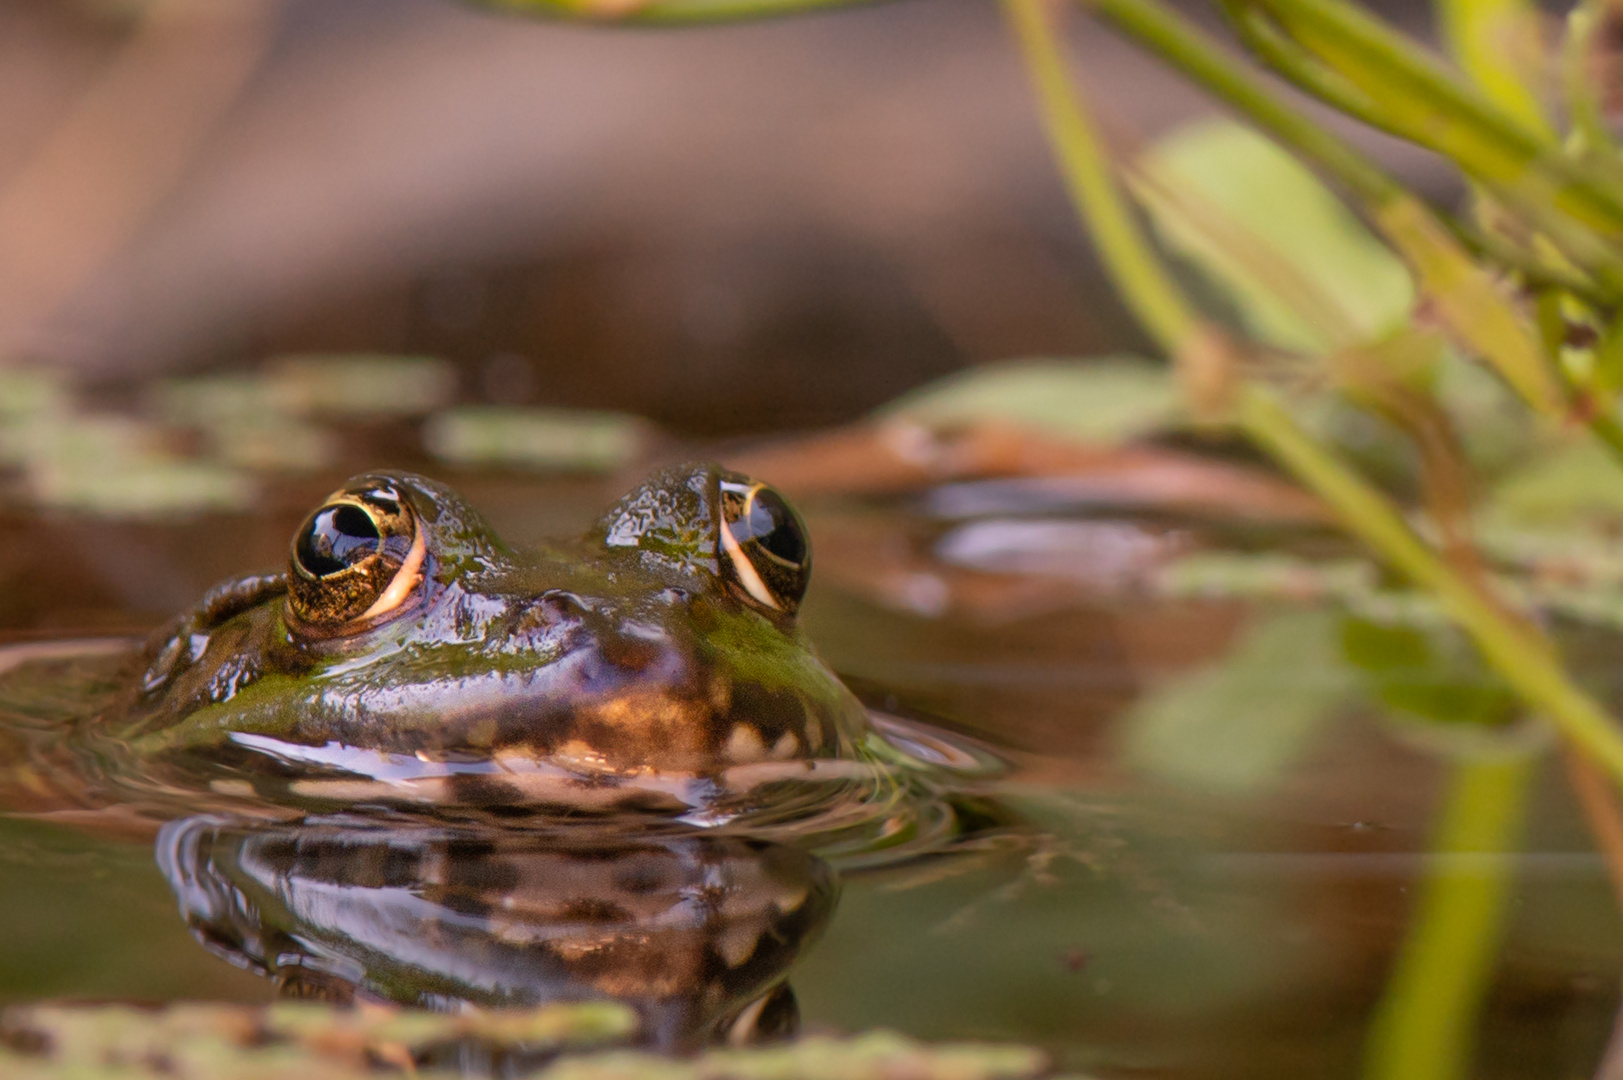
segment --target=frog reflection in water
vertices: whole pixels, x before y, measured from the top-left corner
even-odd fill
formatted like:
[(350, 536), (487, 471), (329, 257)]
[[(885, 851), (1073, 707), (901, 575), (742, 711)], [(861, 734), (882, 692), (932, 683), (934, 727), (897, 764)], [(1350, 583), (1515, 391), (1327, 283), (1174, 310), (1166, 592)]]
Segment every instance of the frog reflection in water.
[(867, 720), (858, 701), (814, 655), (794, 622), (810, 571), (810, 550), (800, 518), (771, 487), (711, 465), (695, 465), (662, 470), (617, 503), (584, 540), (519, 555), (505, 545), (451, 490), (419, 476), (388, 471), (354, 478), (312, 513), (294, 536), (287, 572), (226, 581), (153, 640), (138, 687), (96, 725), (146, 760), (173, 755), (228, 768), (218, 792), (283, 782), (278, 791), (301, 799), (584, 809), (707, 810), (776, 782), (836, 778), (860, 771)]
[(347, 1003), (371, 998), (430, 1008), (533, 1006), (544, 1002), (613, 999), (637, 1013), (641, 1041), (669, 1050), (690, 1049), (717, 1037), (746, 1041), (793, 1032), (799, 1018), (795, 998), (784, 978), (791, 963), (822, 930), (838, 891), (829, 864), (799, 847), (701, 830), (631, 833), (590, 822), (532, 830), (469, 830), (419, 821), (409, 826), (362, 820), (313, 820), (297, 825), (248, 824), (205, 817), (170, 822), (157, 839), (158, 859), (195, 937), (215, 955), (272, 979), (283, 996)]

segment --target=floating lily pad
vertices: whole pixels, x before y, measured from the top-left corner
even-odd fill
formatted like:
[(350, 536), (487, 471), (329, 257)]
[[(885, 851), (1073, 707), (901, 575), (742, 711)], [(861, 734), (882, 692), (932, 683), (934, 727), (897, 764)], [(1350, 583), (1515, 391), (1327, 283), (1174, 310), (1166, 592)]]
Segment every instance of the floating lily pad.
[(154, 385), (149, 396), (151, 411), (169, 425), (199, 430), (206, 437), (209, 456), (229, 464), (253, 470), (276, 471), (308, 471), (332, 466), (341, 450), (333, 431), (273, 406), (277, 399), (271, 380), (256, 375), (229, 375), (170, 380)]
[(968, 369), (904, 395), (877, 414), (884, 419), (903, 420), (936, 429), (991, 420), (1095, 444), (1117, 444), (1169, 427), (1179, 417), (1179, 395), (1169, 370), (1163, 365), (1128, 357), (1107, 357), (1095, 359), (1036, 359), (1005, 362)]
[(626, 466), (642, 453), (649, 432), (646, 423), (628, 414), (596, 411), (498, 406), (464, 406), (435, 413), (425, 425), (423, 436), (428, 451), (442, 461), (461, 466), (595, 472), (610, 472)]
[(453, 401), (458, 389), (455, 370), (445, 361), (432, 357), (359, 354), (285, 356), (266, 365), (267, 405), (297, 415), (325, 415), (381, 420), (422, 416)]
[(162, 429), (134, 418), (95, 414), (57, 418), (51, 422), (27, 425), (11, 433), (7, 448), (24, 467), (26, 492), (37, 505), (106, 517), (158, 517), (243, 509), (251, 502), (255, 489), (251, 480), (239, 471), (219, 465), (180, 459), (168, 452)]

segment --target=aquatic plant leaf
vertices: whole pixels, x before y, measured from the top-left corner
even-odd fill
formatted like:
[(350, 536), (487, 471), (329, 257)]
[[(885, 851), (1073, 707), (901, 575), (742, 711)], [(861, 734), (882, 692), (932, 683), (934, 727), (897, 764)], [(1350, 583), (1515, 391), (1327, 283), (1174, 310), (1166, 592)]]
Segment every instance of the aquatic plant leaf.
[(1337, 616), (1327, 611), (1293, 611), (1270, 616), (1252, 626), (1222, 661), (1175, 679), (1151, 691), (1131, 708), (1122, 727), (1124, 755), (1130, 764), (1175, 782), (1240, 793), (1254, 791), (1278, 777), (1316, 729), (1349, 701), (1359, 688), (1357, 677), (1341, 656)]
[(625, 467), (641, 454), (649, 436), (647, 424), (633, 416), (611, 412), (484, 405), (458, 407), (437, 412), (426, 421), (423, 436), (426, 448), (438, 459), (462, 467), (499, 467), (607, 473)]
[(1247, 126), (1227, 121), (1207, 121), (1185, 127), (1156, 143), (1137, 163), (1146, 180), (1136, 187), (1163, 242), (1206, 274), (1236, 305), (1247, 329), (1259, 339), (1279, 347), (1315, 353), (1389, 333), (1405, 323), (1416, 301), (1410, 272), (1308, 169), (1270, 140)]
[(1116, 356), (1091, 359), (1033, 359), (1001, 362), (960, 372), (902, 396), (877, 414), (881, 420), (901, 420), (936, 429), (993, 421), (1094, 444), (1116, 444), (1168, 427), (1179, 415), (1179, 395), (1168, 367), (1138, 358)]
[(1486, 668), (1465, 640), (1453, 627), (1386, 624), (1351, 616), (1342, 623), (1343, 650), (1350, 664), (1365, 676), (1371, 697), (1402, 717), (1449, 724), (1503, 725), (1517, 720), (1524, 712), (1519, 700), (1504, 682)]

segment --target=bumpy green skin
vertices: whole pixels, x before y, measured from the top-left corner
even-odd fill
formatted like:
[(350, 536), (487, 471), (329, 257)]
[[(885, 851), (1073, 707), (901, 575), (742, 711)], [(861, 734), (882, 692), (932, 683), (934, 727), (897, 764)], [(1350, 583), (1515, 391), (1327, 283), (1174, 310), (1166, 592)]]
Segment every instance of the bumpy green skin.
[(584, 539), (518, 554), (502, 543), (472, 509), (442, 485), (405, 473), (380, 473), (350, 483), (387, 482), (400, 492), (426, 534), (427, 555), (422, 583), (396, 616), (358, 634), (321, 637), (302, 631), (287, 612), (284, 575), (252, 577), (224, 583), (153, 639), (139, 687), (102, 720), (102, 728), (142, 753), (235, 752), (238, 732), (309, 746), (342, 746), (455, 760), (538, 760), (611, 774), (649, 770), (710, 776), (737, 764), (851, 756), (867, 729), (863, 709), (815, 655), (790, 617), (753, 602), (729, 577), (719, 547), (718, 468), (687, 466), (661, 471), (619, 502)]

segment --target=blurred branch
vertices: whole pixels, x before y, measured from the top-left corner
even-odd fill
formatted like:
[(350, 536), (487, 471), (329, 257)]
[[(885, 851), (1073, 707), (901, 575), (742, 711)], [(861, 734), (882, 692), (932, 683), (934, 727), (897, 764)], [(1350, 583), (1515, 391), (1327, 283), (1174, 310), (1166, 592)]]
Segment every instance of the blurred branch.
[(1569, 122), (1568, 149), (1581, 158), (1594, 155), (1616, 157), (1616, 143), (1606, 123), (1599, 87), (1601, 81), (1595, 77), (1596, 53), (1602, 42), (1602, 34), (1612, 7), (1612, 0), (1579, 0), (1568, 14), (1566, 33), (1560, 56), (1561, 87)]
[(0, 188), (0, 362), (27, 345), (87, 281), (129, 241), (173, 185), (256, 68), (272, 36), (279, 0), (152, 0), (133, 33), (64, 120)]
[(1519, 122), (1547, 136), (1553, 135), (1541, 104), (1532, 88), (1536, 86), (1541, 58), (1539, 12), (1526, 0), (1436, 0), (1441, 32), (1447, 48), (1462, 69), (1494, 105)]

